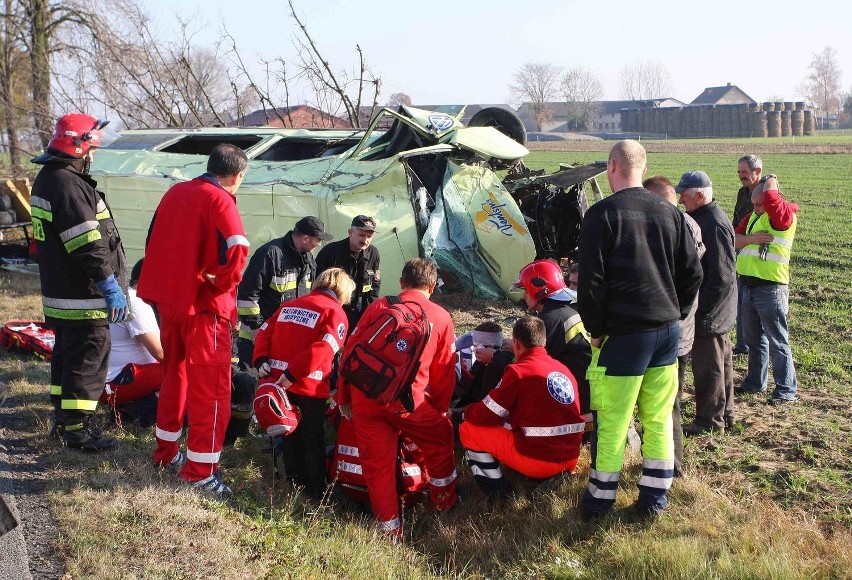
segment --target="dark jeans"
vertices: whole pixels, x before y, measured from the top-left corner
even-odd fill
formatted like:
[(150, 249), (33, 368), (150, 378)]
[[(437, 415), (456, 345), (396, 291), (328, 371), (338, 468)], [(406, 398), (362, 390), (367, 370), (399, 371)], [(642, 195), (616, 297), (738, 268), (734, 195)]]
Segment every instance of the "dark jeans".
[(306, 495), (315, 499), (321, 499), (326, 489), (326, 461), (324, 437), (324, 417), (326, 409), (326, 399), (287, 393), (291, 403), (299, 408), (301, 415), (298, 427), (289, 435), (283, 438), (283, 458), (287, 476), (297, 485), (304, 486)]
[(678, 473), (682, 472), (683, 447), (683, 439), (681, 409), (681, 399), (685, 384), (686, 368), (689, 358), (689, 354), (678, 356), (678, 388), (672, 412), (673, 437), (674, 447), (674, 458), (675, 472)]
[(737, 307), (735, 344), (734, 347), (737, 351), (747, 351), (748, 348), (745, 341), (745, 337), (742, 324), (742, 304), (744, 293), (744, 287), (739, 276), (737, 276)]
[(695, 426), (724, 430), (726, 417), (734, 418), (734, 390), (732, 356), (728, 333), (707, 336), (696, 336), (693, 344), (692, 355), (692, 362), (695, 386), (696, 408)]

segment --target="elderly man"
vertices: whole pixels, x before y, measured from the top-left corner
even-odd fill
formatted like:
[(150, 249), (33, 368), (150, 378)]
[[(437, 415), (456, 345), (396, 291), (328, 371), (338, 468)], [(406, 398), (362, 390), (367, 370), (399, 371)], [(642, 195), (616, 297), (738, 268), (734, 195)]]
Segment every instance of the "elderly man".
[(359, 215), (352, 219), (347, 238), (327, 245), (317, 254), (316, 267), (318, 274), (332, 267), (340, 267), (352, 278), (356, 285), (355, 291), (349, 304), (343, 306), (348, 318), (350, 332), (354, 329), (366, 307), (378, 298), (381, 280), (379, 250), (371, 245), (376, 228), (375, 219), (365, 215)]
[(646, 150), (634, 140), (616, 142), (608, 158), (607, 177), (614, 194), (593, 205), (584, 216), (580, 239), (578, 305), (584, 325), (592, 337), (593, 356), (588, 372), (596, 424), (588, 487), (582, 499), (582, 515), (586, 520), (607, 514), (614, 507), (627, 433), (637, 403), (644, 432), (642, 451), (644, 458), (636, 508), (642, 515), (659, 515), (667, 504), (666, 493), (671, 484), (674, 470), (672, 410), (677, 390), (677, 362), (679, 321), (688, 315), (701, 281), (701, 269), (694, 243), (682, 213), (670, 203), (641, 186), (646, 167)]
[[(737, 226), (742, 220), (747, 215), (752, 211), (751, 195), (761, 179), (762, 167), (762, 159), (755, 155), (745, 155), (738, 160), (738, 178), (742, 184), (737, 194), (732, 221), (733, 225)], [(733, 354), (744, 354), (748, 352), (744, 339), (741, 316), (741, 307), (743, 290), (741, 282), (738, 277), (737, 282), (738, 297), (737, 302), (736, 333), (736, 342), (733, 348)]]
[(744, 288), (742, 306), (743, 327), (746, 343), (749, 348), (748, 372), (738, 391), (742, 393), (764, 392), (767, 388), (769, 356), (771, 356), (775, 388), (768, 402), (773, 405), (787, 404), (795, 400), (797, 382), (792, 354), (790, 347), (787, 321), (790, 271), (789, 263), (797, 225), (798, 205), (788, 202), (781, 196), (776, 176), (770, 175), (763, 178), (751, 195), (754, 212), (745, 217), (736, 229), (736, 247), (740, 249), (736, 264)]
[(698, 296), (698, 305), (695, 316), (695, 335), (692, 360), (695, 385), (696, 417), (693, 424), (683, 428), (686, 435), (697, 435), (713, 431), (724, 432), (725, 427), (732, 427), (734, 423), (734, 394), (732, 356), (729, 340), (729, 333), (735, 322), (737, 301), (735, 256), (733, 227), (724, 212), (714, 201), (712, 184), (707, 174), (701, 171), (692, 171), (684, 174), (675, 189), (688, 213), (700, 226), (705, 252), (701, 259), (703, 277)]

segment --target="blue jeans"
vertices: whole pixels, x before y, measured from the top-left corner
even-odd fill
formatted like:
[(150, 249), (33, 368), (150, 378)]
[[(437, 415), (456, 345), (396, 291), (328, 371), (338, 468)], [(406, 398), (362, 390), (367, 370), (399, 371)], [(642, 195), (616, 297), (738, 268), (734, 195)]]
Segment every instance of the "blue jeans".
[(733, 348), (738, 351), (743, 351), (747, 348), (746, 346), (742, 324), (742, 305), (745, 287), (742, 283), (740, 276), (738, 274), (737, 279), (737, 305), (736, 328), (736, 342)]
[(745, 342), (749, 349), (748, 358), (748, 372), (742, 384), (742, 390), (753, 392), (761, 392), (767, 389), (768, 365), (771, 356), (773, 374), (776, 385), (771, 397), (791, 400), (795, 398), (797, 382), (792, 354), (790, 346), (787, 321), (789, 290), (787, 285), (775, 284), (755, 287), (743, 287), (742, 319)]

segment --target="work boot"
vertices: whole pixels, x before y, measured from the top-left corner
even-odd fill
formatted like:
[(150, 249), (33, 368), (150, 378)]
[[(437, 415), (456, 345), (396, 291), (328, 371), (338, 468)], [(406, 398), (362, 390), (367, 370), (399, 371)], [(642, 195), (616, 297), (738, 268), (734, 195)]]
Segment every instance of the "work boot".
[(118, 444), (118, 440), (111, 438), (103, 437), (100, 430), (94, 425), (92, 420), (90, 419), (82, 424), (65, 426), (64, 431), (61, 436), (62, 442), (65, 447), (85, 452), (99, 452), (114, 449)]
[(52, 422), (48, 437), (52, 440), (61, 440), (65, 430), (64, 425), (55, 419)]

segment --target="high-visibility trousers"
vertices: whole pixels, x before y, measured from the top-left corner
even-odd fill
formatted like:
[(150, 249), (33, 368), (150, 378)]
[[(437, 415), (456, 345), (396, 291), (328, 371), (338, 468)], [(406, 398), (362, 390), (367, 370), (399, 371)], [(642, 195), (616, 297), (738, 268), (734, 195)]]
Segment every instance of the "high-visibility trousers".
[(429, 479), (430, 499), (436, 509), (445, 510), (454, 506), (457, 500), (453, 429), (449, 419), (435, 408), (428, 397), (412, 413), (395, 413), (367, 398), (359, 391), (353, 389), (351, 405), (354, 426), (359, 448), (363, 474), (366, 482), (373, 512), (381, 529), (392, 534), (401, 533), (400, 502), (397, 487), (397, 458), (400, 434), (404, 434), (422, 450)]
[(187, 481), (196, 481), (207, 478), (218, 470), (218, 464), (231, 411), (231, 325), (227, 319), (208, 313), (190, 315), (179, 313), (167, 306), (158, 305), (161, 322), (161, 338), (164, 352), (163, 377), (157, 411), (155, 463), (166, 465), (177, 455), (185, 418), (188, 424), (186, 463), (179, 475)]
[(591, 405), (595, 418), (596, 428), (591, 447), (592, 459), (588, 487), (583, 498), (583, 509), (588, 512), (605, 513), (611, 509), (615, 501), (628, 431), (637, 405), (643, 429), (643, 471), (638, 483), (640, 508), (663, 509), (666, 504), (666, 493), (671, 485), (674, 471), (674, 448), (672, 432), (672, 410), (677, 392), (677, 350), (680, 326), (675, 322), (657, 330), (631, 334), (607, 337), (600, 349), (593, 348), (592, 362), (587, 373), (591, 388)]

